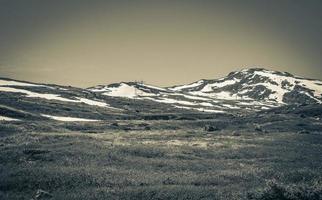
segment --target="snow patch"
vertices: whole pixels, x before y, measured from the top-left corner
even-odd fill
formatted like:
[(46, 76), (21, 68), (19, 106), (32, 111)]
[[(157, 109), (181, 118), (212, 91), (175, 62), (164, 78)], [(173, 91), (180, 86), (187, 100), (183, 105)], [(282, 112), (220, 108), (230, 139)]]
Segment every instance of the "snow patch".
[(76, 122), (80, 121), (87, 122), (92, 122), (99, 121), (101, 120), (87, 119), (83, 118), (67, 117), (57, 116), (49, 115), (41, 114), (42, 116), (52, 119), (59, 121), (72, 122)]
[(162, 91), (168, 91), (166, 89), (154, 86), (150, 85), (147, 85), (142, 83), (138, 83), (138, 85), (149, 88)]
[(0, 86), (20, 86), (35, 87), (50, 87), (48, 86), (36, 84), (27, 83), (23, 82), (14, 81), (4, 80), (0, 80)]
[(208, 102), (204, 102), (197, 104), (203, 106), (208, 107), (213, 107), (214, 105)]
[(102, 107), (108, 107), (109, 105), (103, 102), (101, 102), (97, 101), (84, 98), (80, 98), (78, 97), (76, 98), (80, 100), (78, 101), (89, 105), (90, 105)]
[(222, 104), (222, 106), (232, 109), (240, 109), (240, 107), (228, 104)]
[(194, 100), (200, 100), (207, 101), (212, 100), (213, 103), (215, 101), (209, 98), (207, 98), (196, 96), (186, 95), (178, 94), (176, 95), (181, 95), (185, 97), (186, 98)]
[(199, 81), (189, 84), (180, 86), (176, 86), (176, 87), (169, 88), (169, 90), (176, 91), (181, 91), (179, 90), (190, 88), (199, 86), (204, 83), (204, 80), (199, 80)]
[(108, 88), (109, 91), (103, 93), (103, 95), (118, 97), (135, 98), (139, 96), (157, 96), (154, 94), (148, 93), (136, 88), (136, 87), (128, 85), (129, 84), (121, 83), (120, 86), (116, 87), (112, 87)]
[(204, 87), (201, 91), (204, 92), (209, 92), (213, 91), (213, 88), (219, 88), (224, 87), (230, 85), (232, 85), (240, 81), (240, 79), (233, 78), (235, 79), (231, 80), (227, 80), (222, 82), (218, 82), (210, 84), (208, 84), (205, 86)]
[(185, 106), (174, 106), (174, 107), (182, 109), (193, 110), (195, 110), (203, 112), (218, 113), (225, 113), (225, 111), (219, 110), (206, 109), (202, 108), (187, 107)]
[(8, 117), (2, 116), (0, 114), (0, 121), (21, 121), (18, 119), (16, 119)]
[(196, 91), (192, 92), (188, 92), (192, 95), (195, 95), (207, 97), (211, 98), (227, 100), (234, 100), (238, 99), (238, 96), (235, 94), (231, 94), (231, 93), (226, 91), (222, 91), (217, 93), (207, 93), (199, 91)]
[(187, 101), (173, 99), (167, 98), (158, 99), (148, 98), (144, 98), (147, 99), (158, 102), (163, 103), (171, 104), (175, 104), (188, 105), (193, 106), (197, 105), (197, 104)]

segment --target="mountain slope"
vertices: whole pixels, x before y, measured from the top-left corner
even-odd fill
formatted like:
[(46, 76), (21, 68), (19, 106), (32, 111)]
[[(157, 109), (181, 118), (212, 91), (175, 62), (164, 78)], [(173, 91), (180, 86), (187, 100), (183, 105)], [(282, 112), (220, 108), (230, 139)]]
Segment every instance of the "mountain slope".
[(28, 119), (44, 119), (51, 118), (47, 116), (76, 117), (84, 118), (103, 119), (102, 114), (113, 113), (115, 114), (123, 112), (120, 108), (114, 107), (104, 100), (97, 98), (95, 94), (86, 90), (78, 88), (44, 84), (38, 84), (1, 78), (0, 81), (0, 115), (5, 121), (5, 117)]
[(158, 119), (156, 118), (166, 119), (170, 116), (179, 116), (186, 113), (188, 110), (183, 110), (170, 105), (143, 99), (134, 99), (102, 95), (98, 93), (85, 89), (80, 88), (55, 85), (33, 83), (3, 78), (0, 78), (0, 122), (15, 121), (35, 121), (44, 120), (67, 121), (86, 121), (88, 122), (100, 120), (121, 119)]

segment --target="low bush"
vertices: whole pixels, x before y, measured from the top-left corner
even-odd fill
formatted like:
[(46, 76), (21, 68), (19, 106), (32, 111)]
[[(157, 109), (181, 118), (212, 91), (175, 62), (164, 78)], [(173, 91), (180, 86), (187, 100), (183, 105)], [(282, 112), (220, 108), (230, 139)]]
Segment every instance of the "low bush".
[(254, 192), (248, 194), (248, 199), (255, 200), (321, 200), (322, 198), (322, 185), (317, 183), (314, 184), (309, 186), (310, 185), (286, 185), (278, 183), (274, 181), (270, 182), (269, 182), (268, 186), (264, 189), (260, 191)]

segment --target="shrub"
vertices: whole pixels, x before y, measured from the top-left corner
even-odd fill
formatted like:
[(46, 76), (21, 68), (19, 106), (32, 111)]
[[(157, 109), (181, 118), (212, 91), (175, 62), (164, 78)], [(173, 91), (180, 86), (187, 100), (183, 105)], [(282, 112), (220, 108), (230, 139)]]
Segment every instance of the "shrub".
[(248, 199), (255, 200), (321, 200), (322, 198), (322, 188), (321, 184), (313, 184), (312, 186), (304, 185), (299, 186), (291, 185), (285, 185), (277, 183), (273, 181), (268, 184), (268, 186), (263, 190), (251, 193), (248, 194)]

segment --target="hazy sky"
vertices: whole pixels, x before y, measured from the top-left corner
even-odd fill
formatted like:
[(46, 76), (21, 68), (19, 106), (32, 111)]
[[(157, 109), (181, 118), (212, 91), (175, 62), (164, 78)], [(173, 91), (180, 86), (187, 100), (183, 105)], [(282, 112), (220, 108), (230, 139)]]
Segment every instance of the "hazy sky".
[(322, 79), (322, 0), (302, 0), (223, 0), (219, 1), (211, 0), (149, 0), (145, 1), (131, 0), (126, 1), (64, 0), (0, 0), (0, 76), (31, 81), (61, 84), (85, 87), (123, 81), (143, 80), (148, 83), (163, 86), (167, 86), (192, 82), (202, 78), (219, 78), (232, 71), (247, 67), (258, 66), (276, 70), (287, 71), (301, 76)]

